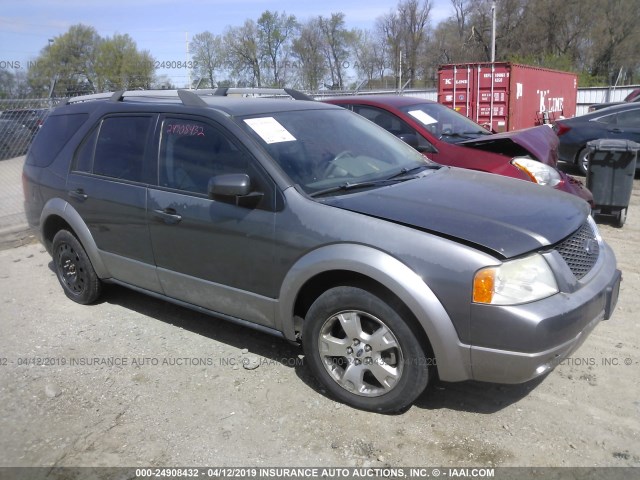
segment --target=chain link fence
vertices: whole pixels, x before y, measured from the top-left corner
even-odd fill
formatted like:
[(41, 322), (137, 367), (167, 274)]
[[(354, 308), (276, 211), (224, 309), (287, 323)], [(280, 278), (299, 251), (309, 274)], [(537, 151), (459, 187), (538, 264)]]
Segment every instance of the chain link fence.
[(0, 99), (0, 160), (17, 157), (25, 154), (31, 142), (51, 110), (59, 101), (52, 99)]
[(24, 157), (33, 139), (51, 111), (61, 100), (46, 98), (15, 98), (11, 99), (0, 99), (0, 249), (13, 242), (20, 241), (28, 236), (24, 209), (21, 176)]

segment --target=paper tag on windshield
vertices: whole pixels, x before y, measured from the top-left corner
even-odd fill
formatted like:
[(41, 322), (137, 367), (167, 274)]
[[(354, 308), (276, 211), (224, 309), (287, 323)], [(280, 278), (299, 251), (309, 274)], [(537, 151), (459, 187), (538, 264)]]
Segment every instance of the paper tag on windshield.
[(292, 134), (273, 117), (265, 117), (261, 118), (244, 119), (244, 122), (253, 130), (268, 144), (278, 143), (282, 142), (295, 141), (296, 139)]
[(426, 113), (420, 110), (412, 110), (414, 111), (409, 111), (408, 113), (415, 118), (425, 125), (428, 125), (436, 123), (438, 121)]

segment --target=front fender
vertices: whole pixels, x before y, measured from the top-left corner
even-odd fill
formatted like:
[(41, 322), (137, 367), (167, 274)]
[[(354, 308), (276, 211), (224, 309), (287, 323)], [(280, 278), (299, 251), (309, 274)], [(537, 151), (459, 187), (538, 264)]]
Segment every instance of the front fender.
[(44, 238), (44, 231), (48, 219), (52, 216), (57, 216), (63, 219), (71, 228), (82, 244), (89, 258), (96, 273), (99, 278), (109, 278), (112, 276), (102, 260), (97, 246), (93, 238), (89, 229), (77, 211), (66, 201), (59, 198), (52, 198), (45, 204), (40, 217), (41, 236)]
[(409, 309), (414, 315), (430, 340), (435, 356), (440, 377), (448, 381), (458, 381), (471, 378), (470, 357), (469, 346), (461, 344), (452, 322), (444, 308), (433, 292), (416, 273), (403, 263), (386, 253), (370, 247), (358, 244), (333, 244), (314, 250), (299, 259), (288, 272), (281, 287), (276, 318), (276, 326), (290, 340), (295, 340), (294, 307), (299, 293), (307, 282), (320, 274), (333, 271), (349, 271), (363, 275), (383, 285), (395, 294)]

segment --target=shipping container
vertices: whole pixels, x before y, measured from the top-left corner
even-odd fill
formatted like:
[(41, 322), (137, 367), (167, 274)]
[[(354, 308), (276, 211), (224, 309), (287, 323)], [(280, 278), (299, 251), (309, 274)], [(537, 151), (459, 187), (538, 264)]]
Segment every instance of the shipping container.
[(440, 66), (438, 73), (438, 102), (448, 106), (479, 123), (499, 132), (516, 130), (543, 124), (548, 124), (559, 118), (576, 116), (577, 76), (571, 73), (506, 62), (486, 63), (451, 64)]

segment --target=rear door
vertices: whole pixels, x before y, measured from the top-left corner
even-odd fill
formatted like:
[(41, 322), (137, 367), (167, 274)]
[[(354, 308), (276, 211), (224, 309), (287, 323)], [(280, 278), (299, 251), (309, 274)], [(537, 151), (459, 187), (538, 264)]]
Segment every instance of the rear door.
[(148, 180), (154, 177), (153, 147), (152, 138), (157, 116), (149, 114), (106, 115), (85, 138), (75, 153), (72, 169), (67, 182), (68, 200), (71, 206), (76, 209), (87, 225), (98, 248), (105, 264), (114, 278), (136, 286), (157, 292), (161, 291), (156, 274), (146, 214), (147, 188)]

